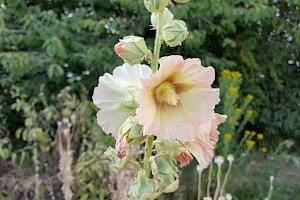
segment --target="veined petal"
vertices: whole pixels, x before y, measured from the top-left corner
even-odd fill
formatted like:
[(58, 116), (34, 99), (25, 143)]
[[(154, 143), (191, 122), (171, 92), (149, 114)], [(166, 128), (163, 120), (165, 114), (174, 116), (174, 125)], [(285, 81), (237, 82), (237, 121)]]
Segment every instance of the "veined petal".
[(201, 138), (197, 138), (195, 139), (194, 139), (190, 142), (185, 142), (184, 145), (191, 153), (195, 158), (198, 162), (201, 167), (203, 168), (207, 168), (211, 160), (213, 155), (213, 151), (214, 147), (207, 141)]
[(194, 87), (194, 88), (187, 90), (183, 90), (179, 95), (179, 100), (184, 108), (186, 110), (191, 113), (194, 117), (194, 118), (198, 120), (198, 126), (199, 124), (207, 122), (213, 118), (215, 105), (219, 103), (220, 99), (219, 98), (219, 92), (218, 90), (214, 90), (211, 88), (202, 88)]
[(112, 133), (112, 136), (116, 138), (118, 137), (120, 127), (126, 120), (129, 116), (133, 116), (135, 113), (135, 109), (130, 108), (125, 106), (124, 107), (122, 106), (123, 107), (112, 109), (103, 109), (98, 111), (97, 116), (97, 123), (102, 127), (103, 131), (107, 134)]
[(131, 100), (131, 96), (129, 92), (126, 88), (126, 87), (122, 86), (119, 81), (118, 81), (111, 75), (105, 72), (104, 76), (100, 77), (98, 87), (97, 86), (94, 90), (93, 98), (92, 96), (93, 101), (97, 107), (101, 109), (104, 108), (109, 108), (114, 107), (123, 102)]
[(150, 66), (138, 64), (134, 65), (130, 65), (126, 63), (121, 66), (114, 69), (113, 74), (114, 77), (123, 85), (127, 87), (131, 86), (135, 86), (136, 88), (140, 88), (141, 86), (141, 79), (149, 78), (149, 77), (152, 73)]

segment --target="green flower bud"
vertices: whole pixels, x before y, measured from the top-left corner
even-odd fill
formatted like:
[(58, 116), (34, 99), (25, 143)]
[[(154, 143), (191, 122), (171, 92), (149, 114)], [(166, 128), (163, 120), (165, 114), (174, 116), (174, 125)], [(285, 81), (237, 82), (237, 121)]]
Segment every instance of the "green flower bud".
[[(168, 22), (172, 21), (174, 17), (172, 13), (168, 10), (170, 9), (165, 8), (163, 11), (162, 18), (162, 26), (163, 26)], [(154, 28), (156, 28), (157, 24), (157, 19), (158, 13), (154, 12), (151, 15), (151, 23)]]
[(173, 47), (177, 46), (182, 44), (182, 43), (187, 37), (188, 33), (186, 25), (184, 21), (178, 20), (172, 20), (172, 21), (167, 23), (163, 28), (163, 32), (162, 35), (163, 39), (166, 43), (168, 46)]
[(144, 170), (140, 170), (139, 172), (138, 170), (138, 174), (134, 181), (131, 184), (129, 192), (129, 196), (132, 197), (136, 198), (147, 199), (152, 196), (155, 192), (156, 188), (155, 182), (152, 179), (148, 178)]
[(120, 40), (120, 42), (115, 45), (114, 49), (117, 54), (126, 62), (130, 64), (137, 64), (141, 62), (145, 57), (148, 59), (150, 59), (152, 57), (151, 53), (147, 48), (144, 38), (136, 36), (127, 36)]
[(190, 1), (191, 0), (173, 0), (177, 3), (186, 3)]
[(151, 12), (156, 12), (161, 11), (169, 4), (171, 0), (144, 0), (144, 4), (148, 11)]

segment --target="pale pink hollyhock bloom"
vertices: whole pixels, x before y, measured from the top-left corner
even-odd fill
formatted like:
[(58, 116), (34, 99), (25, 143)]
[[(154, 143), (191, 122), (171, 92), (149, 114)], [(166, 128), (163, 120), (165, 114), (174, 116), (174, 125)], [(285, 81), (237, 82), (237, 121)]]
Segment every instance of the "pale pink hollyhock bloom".
[(135, 101), (135, 96), (136, 92), (142, 85), (141, 80), (149, 77), (152, 72), (150, 67), (146, 65), (130, 65), (125, 63), (121, 66), (116, 67), (113, 71), (113, 75), (106, 73), (100, 77), (98, 87), (95, 87), (93, 97), (93, 101), (96, 106), (101, 109), (97, 112), (97, 122), (102, 128), (105, 133), (108, 134), (112, 133), (112, 134), (116, 139), (118, 137), (120, 126), (125, 122), (128, 117), (135, 115), (136, 108), (138, 106)]
[(136, 93), (136, 101), (139, 105), (136, 113), (139, 124), (144, 125), (144, 135), (154, 135), (160, 138), (171, 141), (178, 140), (182, 142), (191, 140), (197, 133), (200, 124), (205, 123), (213, 118), (215, 105), (219, 102), (219, 90), (210, 88), (215, 78), (215, 72), (214, 68), (201, 66), (200, 59), (189, 59), (185, 60), (180, 56), (174, 55), (172, 56), (162, 57), (159, 61), (160, 65), (160, 69), (148, 79), (142, 80), (142, 88)]
[(215, 114), (213, 119), (205, 124), (201, 124), (199, 128), (199, 130), (195, 138), (188, 142), (185, 142), (184, 145), (191, 153), (196, 159), (201, 167), (203, 168), (207, 168), (213, 156), (213, 152), (214, 148), (213, 146), (218, 140), (219, 131), (217, 130), (218, 126), (219, 125), (225, 121), (227, 117), (226, 115)]

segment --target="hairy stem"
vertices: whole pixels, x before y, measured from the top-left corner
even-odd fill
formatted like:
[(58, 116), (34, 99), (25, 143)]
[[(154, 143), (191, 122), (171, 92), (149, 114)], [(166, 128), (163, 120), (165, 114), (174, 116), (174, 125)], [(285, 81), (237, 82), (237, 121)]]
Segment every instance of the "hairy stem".
[[(155, 40), (154, 53), (154, 54), (151, 65), (152, 69), (152, 72), (155, 73), (158, 69), (158, 60), (160, 55), (160, 51), (162, 42), (161, 38), (162, 32), (162, 12), (158, 12), (157, 15), (157, 23)], [(150, 175), (150, 166), (149, 159), (152, 154), (152, 151), (154, 136), (147, 136), (146, 146), (145, 148), (144, 165), (144, 169), (148, 178)]]
[(152, 150), (153, 144), (154, 136), (147, 136), (146, 146), (145, 150), (144, 163), (144, 169), (146, 173), (146, 174), (149, 178), (150, 174), (150, 164), (149, 159), (152, 154)]

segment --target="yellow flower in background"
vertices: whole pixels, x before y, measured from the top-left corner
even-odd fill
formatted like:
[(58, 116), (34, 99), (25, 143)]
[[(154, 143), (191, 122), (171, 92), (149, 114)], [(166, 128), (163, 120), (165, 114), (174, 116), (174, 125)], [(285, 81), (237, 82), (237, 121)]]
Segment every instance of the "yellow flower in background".
[(231, 74), (231, 71), (226, 69), (224, 69), (223, 71), (222, 69), (222, 74), (229, 75)]
[(240, 108), (236, 108), (235, 111), (237, 113), (241, 113), (242, 111), (242, 109)]
[(252, 160), (251, 162), (250, 160), (250, 165), (256, 165), (256, 161)]
[(242, 78), (242, 74), (240, 72), (236, 71), (234, 72), (232, 72), (232, 76), (237, 79), (241, 79)]
[(247, 110), (247, 115), (252, 116), (254, 112), (253, 110)]
[(230, 87), (229, 86), (228, 91), (233, 94), (237, 94), (238, 90), (238, 88), (236, 87)]
[(257, 136), (258, 141), (259, 140), (263, 140), (264, 136), (262, 133), (258, 133)]
[(255, 131), (251, 131), (250, 134), (251, 136), (255, 136), (256, 134), (256, 132)]
[(245, 133), (245, 135), (250, 135), (251, 132), (248, 130), (246, 130)]
[(246, 143), (247, 146), (250, 150), (255, 144), (256, 143), (252, 140), (247, 140)]
[(261, 152), (266, 153), (267, 152), (267, 148), (266, 147), (262, 147), (261, 150)]
[(217, 144), (215, 144), (212, 146), (216, 149), (217, 148)]
[(253, 100), (254, 98), (254, 96), (250, 94), (247, 94), (246, 98), (249, 100)]
[(228, 133), (226, 133), (225, 135), (224, 133), (224, 138), (229, 140), (230, 139), (232, 138), (232, 134)]

